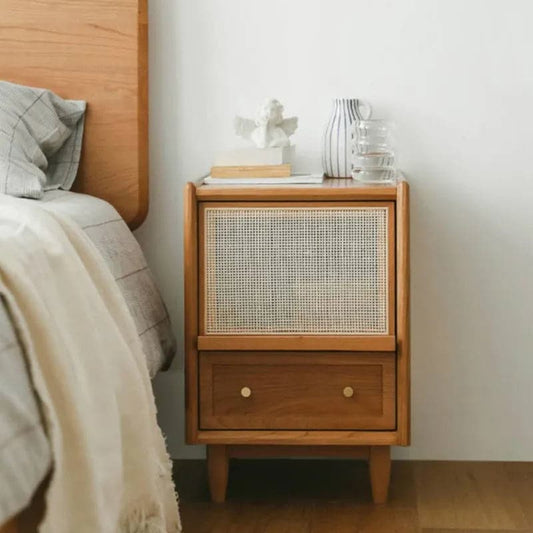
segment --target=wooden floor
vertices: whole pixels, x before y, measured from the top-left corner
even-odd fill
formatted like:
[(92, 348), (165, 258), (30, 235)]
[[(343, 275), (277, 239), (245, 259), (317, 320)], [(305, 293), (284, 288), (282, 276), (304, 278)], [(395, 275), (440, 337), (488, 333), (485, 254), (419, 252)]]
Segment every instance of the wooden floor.
[(533, 532), (533, 463), (439, 462), (393, 462), (389, 503), (379, 506), (371, 504), (367, 462), (335, 460), (231, 460), (227, 503), (213, 505), (209, 500), (204, 461), (177, 461), (174, 466), (176, 483), (180, 494), (180, 504), (184, 533), (353, 533), (395, 533), (496, 532), (503, 533), (519, 531)]

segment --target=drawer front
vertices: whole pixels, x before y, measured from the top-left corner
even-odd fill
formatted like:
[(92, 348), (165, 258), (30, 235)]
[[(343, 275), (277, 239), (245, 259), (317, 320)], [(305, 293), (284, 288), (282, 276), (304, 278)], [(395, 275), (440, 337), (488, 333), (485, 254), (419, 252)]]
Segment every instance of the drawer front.
[(395, 354), (378, 352), (365, 354), (346, 353), (341, 355), (334, 353), (241, 352), (237, 353), (200, 352), (200, 428), (206, 429), (303, 430), (394, 430), (396, 425), (395, 388)]
[(230, 206), (207, 202), (200, 205), (200, 335), (322, 335), (377, 336), (394, 335), (395, 251), (394, 204), (390, 202), (312, 203), (306, 204), (234, 203)]

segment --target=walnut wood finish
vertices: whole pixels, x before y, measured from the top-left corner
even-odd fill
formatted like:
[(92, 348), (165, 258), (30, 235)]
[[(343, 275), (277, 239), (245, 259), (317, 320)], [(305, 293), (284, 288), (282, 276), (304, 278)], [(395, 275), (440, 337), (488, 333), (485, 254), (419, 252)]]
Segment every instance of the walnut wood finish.
[(381, 504), (386, 502), (389, 488), (391, 464), (390, 451), (390, 446), (370, 446), (369, 462), (370, 478), (371, 482), (372, 494), (374, 503)]
[(348, 201), (356, 199), (362, 201), (385, 200), (396, 200), (397, 190), (394, 185), (386, 184), (377, 184), (373, 185), (361, 183), (350, 179), (327, 179), (320, 184), (285, 186), (263, 186), (259, 187), (231, 185), (211, 185), (198, 187), (197, 198), (201, 201), (228, 201), (232, 202), (249, 200), (256, 201)]
[[(366, 185), (347, 180), (327, 179), (323, 184), (285, 187), (188, 186), (187, 201), (193, 216), (186, 231), (191, 242), (196, 234), (199, 245), (188, 247), (193, 255), (186, 270), (186, 285), (190, 285), (185, 305), (198, 314), (190, 320), (195, 324), (186, 331), (187, 361), (191, 372), (187, 375), (188, 401), (202, 402), (202, 413), (195, 407), (187, 411), (187, 442), (226, 447), (226, 456), (254, 457), (287, 455), (362, 456), (369, 460), (375, 502), (386, 500), (390, 468), (390, 445), (408, 445), (410, 429), (409, 386), (409, 191), (406, 181), (395, 185)], [(274, 203), (280, 207), (298, 205), (322, 206), (326, 203), (333, 205), (351, 205), (355, 202), (389, 202), (391, 206), (389, 244), (389, 277), (393, 282), (390, 300), (392, 317), (390, 335), (354, 338), (330, 336), (257, 336), (206, 335), (202, 328), (204, 308), (190, 301), (195, 292), (201, 302), (204, 289), (203, 270), (203, 230), (201, 213), (209, 201), (221, 206), (247, 205), (260, 206)], [(352, 398), (343, 396), (344, 382), (334, 372), (330, 375), (327, 363), (316, 363), (325, 351), (329, 361), (336, 359), (346, 365), (346, 358), (388, 357), (395, 365), (388, 364), (386, 373), (392, 383), (393, 397), (382, 404), (395, 406), (395, 424), (383, 429), (337, 429), (355, 414), (345, 413), (337, 407), (338, 419), (333, 414), (328, 425), (319, 428), (312, 416), (320, 416), (321, 405), (357, 399), (357, 391)], [(293, 370), (283, 373), (275, 361), (282, 361), (285, 356), (292, 362), (304, 356), (311, 369), (316, 368), (322, 380), (318, 387), (304, 372), (300, 374)], [(330, 382), (338, 388), (339, 398), (332, 398), (327, 387)], [(308, 389), (323, 391), (316, 396), (327, 400), (320, 403)], [(348, 365), (342, 377), (351, 377), (352, 366)], [(247, 386), (252, 394), (241, 395), (241, 390)], [(258, 393), (271, 401), (257, 401)], [(252, 350), (270, 352), (263, 354), (249, 354)], [(195, 261), (198, 271), (189, 275)], [(280, 421), (289, 420), (292, 424), (280, 426)], [(200, 374), (197, 366), (201, 357), (202, 367)], [(198, 429), (199, 417), (203, 427)]]
[(184, 291), (185, 301), (184, 310), (185, 322), (184, 326), (185, 336), (185, 399), (186, 421), (186, 436), (187, 442), (193, 443), (197, 437), (198, 419), (198, 357), (197, 346), (198, 324), (198, 258), (197, 237), (198, 227), (197, 218), (196, 187), (190, 182), (186, 187), (184, 203)]
[(232, 461), (227, 501), (223, 507), (209, 502), (204, 461), (178, 461), (175, 466), (184, 531), (198, 533), (228, 532), (317, 533), (504, 533), (533, 531), (533, 463), (392, 461), (392, 478), (387, 505), (373, 506), (366, 462), (350, 460), (320, 460), (246, 459)]
[(236, 444), (265, 445), (284, 445), (309, 446), (322, 445), (335, 446), (376, 445), (399, 445), (398, 431), (389, 431), (383, 430), (379, 431), (321, 430), (238, 430), (198, 430), (194, 443), (205, 444), (221, 444), (232, 445)]
[(225, 350), (230, 351), (253, 350), (305, 351), (316, 350), (357, 351), (367, 352), (372, 351), (395, 351), (396, 343), (396, 337), (392, 335), (374, 336), (367, 336), (363, 335), (353, 336), (329, 335), (265, 335), (261, 336), (239, 335), (199, 335), (197, 341), (199, 350)]
[(207, 447), (207, 463), (209, 484), (212, 501), (216, 503), (222, 503), (225, 499), (228, 480), (229, 460), (227, 447), (223, 445), (213, 445)]
[(398, 186), (398, 195), (396, 208), (397, 258), (397, 311), (397, 376), (398, 404), (397, 409), (399, 440), (400, 445), (410, 445), (410, 270), (409, 193), (409, 184), (403, 180)]
[(49, 88), (65, 98), (86, 100), (88, 104), (85, 127), (82, 158), (74, 189), (110, 201), (132, 228), (139, 226), (144, 219), (148, 208), (148, 151), (147, 0), (86, 0), (82, 1), (62, 0), (0, 0), (2, 43), (3, 52), (0, 56), (0, 71), (2, 79), (26, 85)]
[[(200, 352), (200, 429), (323, 430), (395, 430), (395, 354), (388, 353), (359, 354), (355, 353), (307, 352), (292, 354), (273, 352), (244, 352), (236, 354), (220, 352)], [(353, 387), (354, 396), (346, 399), (342, 390), (348, 386)], [(250, 389), (250, 397), (243, 397), (240, 392), (245, 387)]]

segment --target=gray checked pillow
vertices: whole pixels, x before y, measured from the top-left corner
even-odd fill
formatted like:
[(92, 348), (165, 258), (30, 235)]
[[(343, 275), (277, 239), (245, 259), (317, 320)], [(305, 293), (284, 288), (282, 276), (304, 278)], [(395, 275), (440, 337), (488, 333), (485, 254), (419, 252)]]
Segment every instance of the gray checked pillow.
[(86, 103), (82, 101), (65, 100), (46, 89), (33, 88), (0, 81), (0, 192), (14, 196), (40, 199), (46, 190), (59, 189), (70, 189), (75, 179), (80, 159)]

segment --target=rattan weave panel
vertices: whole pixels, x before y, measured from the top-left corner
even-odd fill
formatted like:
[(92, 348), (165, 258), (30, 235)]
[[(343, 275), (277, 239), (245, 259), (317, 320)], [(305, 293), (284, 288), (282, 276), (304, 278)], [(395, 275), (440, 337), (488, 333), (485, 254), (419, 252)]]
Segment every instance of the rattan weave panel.
[(261, 335), (290, 334), (383, 335), (388, 333), (388, 209), (384, 207), (209, 207), (205, 209), (205, 334)]

